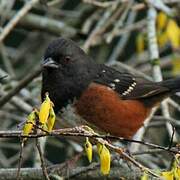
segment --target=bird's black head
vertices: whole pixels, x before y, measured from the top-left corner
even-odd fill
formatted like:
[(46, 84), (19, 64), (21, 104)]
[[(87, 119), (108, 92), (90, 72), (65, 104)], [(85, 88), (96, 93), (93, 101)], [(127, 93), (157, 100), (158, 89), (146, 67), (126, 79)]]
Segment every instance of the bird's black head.
[(59, 38), (59, 39), (52, 41), (47, 48), (45, 52), (44, 57), (43, 67), (51, 69), (57, 69), (62, 67), (67, 68), (73, 64), (79, 63), (83, 63), (87, 62), (83, 60), (83, 57), (86, 56), (86, 55), (83, 50), (76, 45), (72, 40), (63, 38)]
[(55, 110), (56, 112), (68, 103), (69, 100), (73, 101), (74, 97), (79, 97), (83, 91), (89, 84), (97, 74), (97, 68), (96, 64), (92, 60), (92, 59), (88, 57), (82, 49), (71, 40), (63, 38), (59, 38), (59, 39), (52, 41), (47, 48), (44, 55), (44, 59), (42, 63), (43, 69), (42, 97), (43, 99), (45, 92), (49, 92), (51, 99), (55, 105)]

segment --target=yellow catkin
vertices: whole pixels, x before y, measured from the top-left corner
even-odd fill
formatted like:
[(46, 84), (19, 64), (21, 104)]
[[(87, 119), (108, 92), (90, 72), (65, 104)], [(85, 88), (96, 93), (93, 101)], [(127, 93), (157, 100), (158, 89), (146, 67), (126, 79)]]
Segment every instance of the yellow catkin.
[(170, 19), (172, 20), (169, 20), (166, 30), (166, 32), (168, 36), (168, 38), (174, 48), (179, 48), (180, 46), (180, 29), (174, 20)]
[(98, 143), (97, 147), (98, 149), (98, 153), (100, 157), (100, 169), (102, 174), (105, 175), (109, 174), (110, 171), (111, 157), (110, 153), (106, 146), (103, 144)]
[[(26, 120), (25, 124), (23, 128), (22, 135), (26, 136), (27, 135), (28, 135), (32, 132), (33, 128), (33, 126), (35, 123), (37, 116), (36, 110), (33, 110), (29, 115), (27, 118), (27, 122)], [(24, 138), (25, 140), (28, 138)]]
[(48, 93), (46, 93), (46, 97), (42, 104), (41, 105), (39, 115), (39, 119), (40, 123), (44, 125), (46, 123), (49, 116), (49, 113), (51, 105), (51, 101), (49, 97)]
[(172, 170), (174, 173), (174, 177), (176, 180), (180, 179), (180, 163), (179, 165), (180, 161), (180, 155), (178, 154), (175, 155), (175, 160), (174, 161)]
[(161, 47), (165, 46), (168, 41), (168, 36), (166, 32), (167, 31), (163, 32), (160, 33), (160, 35), (159, 33), (157, 37), (159, 46)]
[(179, 75), (180, 71), (180, 57), (174, 57), (172, 60), (172, 72), (174, 76), (175, 76)]
[(54, 126), (55, 120), (56, 120), (56, 116), (52, 106), (52, 104), (49, 111), (49, 116), (47, 122), (47, 128), (48, 132), (51, 132)]
[(145, 43), (144, 39), (145, 39), (143, 34), (142, 33), (138, 35), (136, 39), (136, 45), (137, 53), (139, 53), (139, 54), (143, 52), (145, 48)]
[(174, 170), (174, 176), (176, 179), (180, 179), (180, 167), (176, 167)]
[(92, 162), (92, 151), (93, 153), (92, 149), (92, 145), (89, 140), (89, 138), (86, 138), (86, 143), (85, 141), (84, 147), (87, 157), (90, 163)]
[(166, 180), (174, 180), (174, 175), (172, 171), (165, 171), (163, 172), (162, 173), (162, 177)]
[(158, 30), (163, 30), (165, 27), (167, 23), (168, 18), (166, 14), (162, 12), (160, 12), (159, 14), (158, 12), (157, 21), (157, 26)]

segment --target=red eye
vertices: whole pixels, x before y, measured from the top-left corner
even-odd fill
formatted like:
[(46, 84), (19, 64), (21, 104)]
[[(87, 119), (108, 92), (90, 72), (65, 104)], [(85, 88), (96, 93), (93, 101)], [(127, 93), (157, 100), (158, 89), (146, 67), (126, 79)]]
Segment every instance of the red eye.
[(66, 56), (64, 61), (65, 61), (66, 64), (70, 62), (71, 60), (70, 56)]

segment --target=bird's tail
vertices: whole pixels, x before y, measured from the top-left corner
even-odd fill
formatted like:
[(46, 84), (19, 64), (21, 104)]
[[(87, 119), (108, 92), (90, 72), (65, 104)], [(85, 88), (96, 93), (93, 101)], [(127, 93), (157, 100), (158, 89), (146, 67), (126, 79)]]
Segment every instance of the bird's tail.
[(178, 77), (176, 78), (170, 79), (160, 82), (160, 85), (169, 89), (171, 94), (172, 93), (180, 92), (180, 77)]

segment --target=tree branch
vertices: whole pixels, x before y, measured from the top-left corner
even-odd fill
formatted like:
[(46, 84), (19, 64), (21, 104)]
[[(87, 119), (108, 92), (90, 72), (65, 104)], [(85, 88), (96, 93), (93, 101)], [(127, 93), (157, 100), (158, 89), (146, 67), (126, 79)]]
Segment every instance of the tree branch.
[(17, 86), (9, 91), (7, 94), (0, 98), (0, 107), (1, 107), (5, 104), (16, 94), (29, 83), (36, 77), (41, 73), (41, 67), (39, 67), (30, 74), (28, 74), (25, 78), (21, 80)]
[(20, 19), (24, 17), (24, 15), (28, 13), (28, 12), (32, 7), (35, 4), (39, 2), (39, 0), (29, 0), (31, 1), (27, 1), (27, 2), (22, 8), (8, 23), (2, 31), (0, 35), (0, 42), (2, 42), (5, 38), (16, 25), (20, 20)]

